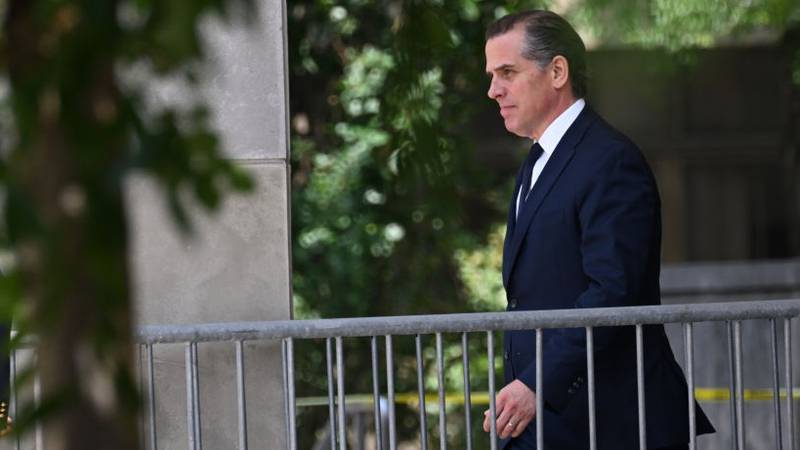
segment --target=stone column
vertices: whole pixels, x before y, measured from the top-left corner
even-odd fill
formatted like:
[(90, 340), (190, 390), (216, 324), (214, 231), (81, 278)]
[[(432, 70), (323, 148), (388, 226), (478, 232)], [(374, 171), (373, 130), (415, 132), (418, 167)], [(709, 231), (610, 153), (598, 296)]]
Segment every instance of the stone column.
[[(206, 214), (198, 208), (192, 216), (195, 232), (193, 236), (183, 236), (172, 222), (159, 188), (146, 178), (133, 179), (129, 189), (136, 309), (139, 324), (178, 324), (285, 319), (291, 318), (288, 133), (288, 97), (285, 5), (283, 0), (258, 0), (251, 24), (238, 20), (224, 22), (210, 18), (203, 26), (210, 63), (203, 73), (202, 94), (211, 106), (213, 122), (226, 156), (245, 168), (256, 182), (256, 189), (249, 195), (231, 194), (215, 214)], [(245, 343), (247, 426), (250, 448), (285, 448), (285, 429), (280, 342), (275, 342)], [(237, 409), (235, 347), (233, 343), (198, 344), (200, 406), (203, 449), (237, 449)], [(188, 436), (184, 345), (158, 345), (154, 347), (156, 390), (156, 427), (159, 450), (186, 449)], [(195, 93), (173, 84), (154, 88), (155, 101), (182, 102)]]

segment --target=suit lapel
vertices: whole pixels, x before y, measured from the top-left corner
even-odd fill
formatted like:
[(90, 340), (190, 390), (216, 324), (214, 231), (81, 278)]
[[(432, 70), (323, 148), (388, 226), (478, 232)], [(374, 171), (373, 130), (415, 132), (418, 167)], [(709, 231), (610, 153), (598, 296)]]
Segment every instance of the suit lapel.
[[(574, 155), (576, 146), (580, 141), (589, 125), (595, 120), (596, 116), (587, 104), (581, 113), (562, 138), (536, 181), (521, 215), (517, 219), (510, 236), (507, 234), (504, 247), (503, 262), (503, 276), (504, 286), (507, 286), (522, 243), (525, 238), (527, 230), (535, 217), (543, 201), (549, 193), (557, 180)], [(510, 207), (515, 208), (516, 191)]]
[(515, 186), (508, 209), (507, 227), (504, 239), (503, 258), (503, 272), (504, 288), (507, 280), (505, 275), (509, 266), (509, 261), (507, 261), (511, 254), (510, 247), (516, 223), (516, 202), (522, 182), (522, 177), (524, 168), (524, 164), (518, 171)]

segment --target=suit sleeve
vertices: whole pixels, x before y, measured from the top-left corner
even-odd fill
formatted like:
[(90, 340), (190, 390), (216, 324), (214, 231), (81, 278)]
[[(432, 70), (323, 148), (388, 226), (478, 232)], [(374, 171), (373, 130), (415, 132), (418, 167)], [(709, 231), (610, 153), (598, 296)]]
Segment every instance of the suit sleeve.
[[(579, 198), (577, 207), (581, 233), (580, 242), (583, 272), (588, 281), (588, 288), (576, 299), (575, 308), (589, 308), (638, 305), (638, 297), (646, 277), (653, 240), (658, 239), (659, 201), (654, 179), (641, 154), (629, 144), (606, 152), (609, 156), (599, 163), (596, 175), (587, 185)], [(586, 378), (586, 334), (584, 329), (557, 329), (543, 345), (543, 396), (548, 406), (556, 411), (564, 410), (576, 391), (582, 388)], [(619, 329), (605, 327), (593, 329), (595, 355), (610, 347)], [(532, 364), (520, 373), (519, 379), (535, 391), (535, 364)]]

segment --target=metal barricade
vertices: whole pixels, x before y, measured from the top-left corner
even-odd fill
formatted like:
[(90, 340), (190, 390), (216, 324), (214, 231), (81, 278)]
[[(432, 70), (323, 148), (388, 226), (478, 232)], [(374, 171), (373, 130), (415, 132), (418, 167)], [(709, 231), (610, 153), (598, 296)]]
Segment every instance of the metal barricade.
[[(235, 357), (237, 449), (248, 449), (247, 408), (244, 342), (276, 340), (281, 342), (282, 367), (287, 448), (297, 450), (297, 401), (295, 386), (295, 341), (301, 339), (323, 339), (325, 344), (325, 370), (327, 378), (327, 403), (330, 449), (347, 449), (347, 405), (345, 387), (344, 338), (369, 338), (372, 395), (370, 400), (374, 419), (375, 449), (396, 450), (398, 445), (395, 381), (394, 336), (414, 337), (418, 392), (420, 448), (428, 449), (426, 401), (422, 337), (435, 336), (439, 448), (447, 449), (447, 399), (444, 375), (443, 335), (460, 334), (465, 430), (472, 429), (469, 335), (484, 334), (488, 359), (488, 400), (491, 422), (489, 445), (493, 450), (497, 448), (495, 357), (495, 332), (509, 330), (535, 330), (537, 411), (543, 411), (542, 354), (543, 330), (557, 328), (585, 328), (587, 341), (586, 350), (590, 450), (596, 448), (595, 390), (593, 332), (596, 327), (635, 326), (639, 448), (646, 449), (643, 326), (654, 324), (681, 324), (684, 343), (685, 369), (688, 388), (690, 448), (696, 449), (695, 408), (695, 351), (694, 325), (701, 322), (721, 322), (727, 324), (730, 385), (731, 426), (734, 450), (745, 450), (745, 423), (742, 342), (742, 321), (769, 320), (770, 364), (766, 369), (771, 372), (775, 443), (777, 450), (796, 449), (792, 349), (792, 319), (800, 316), (800, 299), (764, 301), (560, 310), (333, 319), (248, 322), (140, 327), (137, 336), (141, 354), (139, 371), (144, 401), (142, 431), (143, 449), (158, 450), (159, 421), (156, 417), (157, 388), (154, 372), (153, 346), (164, 344), (184, 344), (186, 407), (186, 444), (190, 450), (201, 450), (203, 444), (197, 349), (199, 344), (213, 342), (230, 342)], [(380, 343), (382, 337), (385, 353), (386, 393), (380, 392)], [(546, 432), (541, 414), (536, 414), (535, 421), (538, 448), (542, 449)], [(780, 356), (779, 328), (783, 334), (783, 374), (779, 373)], [(19, 366), (16, 352), (11, 355), (13, 381)], [(11, 414), (16, 414), (17, 399), (12, 385)], [(467, 431), (466, 448), (471, 450), (474, 445)], [(38, 428), (35, 448), (41, 448)], [(785, 399), (785, 411), (781, 406), (782, 395)], [(785, 386), (781, 391), (781, 375)]]
[[(542, 393), (542, 330), (553, 328), (585, 328), (587, 340), (587, 368), (590, 450), (596, 448), (595, 385), (594, 372), (593, 331), (595, 327), (634, 326), (636, 333), (636, 360), (640, 449), (646, 449), (643, 354), (643, 325), (682, 323), (685, 348), (685, 364), (689, 401), (690, 449), (696, 449), (695, 409), (694, 346), (693, 326), (699, 322), (724, 322), (728, 324), (731, 379), (732, 428), (735, 434), (735, 449), (745, 449), (745, 419), (743, 403), (741, 322), (765, 318), (770, 324), (772, 371), (776, 448), (783, 449), (784, 433), (788, 433), (789, 448), (795, 450), (792, 367), (792, 318), (800, 316), (800, 299), (768, 301), (537, 311), (281, 321), (169, 326), (145, 326), (139, 331), (138, 340), (144, 348), (149, 449), (156, 450), (156, 423), (154, 411), (153, 344), (186, 343), (187, 441), (191, 449), (201, 449), (196, 352), (198, 343), (228, 341), (234, 344), (236, 355), (238, 422), (238, 447), (247, 449), (246, 398), (244, 390), (244, 371), (243, 342), (258, 340), (281, 340), (288, 449), (297, 449), (294, 343), (297, 339), (325, 339), (330, 437), (330, 449), (346, 449), (347, 413), (346, 406), (343, 338), (360, 337), (370, 339), (370, 357), (376, 448), (383, 449), (383, 433), (388, 432), (388, 450), (396, 450), (398, 440), (395, 410), (393, 336), (414, 336), (419, 392), (420, 449), (428, 449), (421, 336), (435, 335), (438, 383), (439, 449), (447, 448), (446, 414), (442, 336), (446, 333), (460, 333), (464, 376), (465, 422), (467, 429), (471, 429), (468, 333), (485, 333), (489, 365), (488, 375), (489, 407), (492, 422), (490, 444), (492, 449), (496, 449), (494, 332), (509, 330), (536, 330), (537, 363), (536, 380), (537, 392)], [(382, 429), (380, 417), (379, 346), (380, 337), (384, 337), (386, 371), (388, 430)], [(786, 422), (781, 411), (778, 327), (783, 327), (784, 371)], [(543, 415), (537, 414), (535, 420), (539, 448), (543, 448)], [(542, 395), (537, 395), (537, 410), (542, 411)], [(467, 432), (467, 448), (474, 446)]]

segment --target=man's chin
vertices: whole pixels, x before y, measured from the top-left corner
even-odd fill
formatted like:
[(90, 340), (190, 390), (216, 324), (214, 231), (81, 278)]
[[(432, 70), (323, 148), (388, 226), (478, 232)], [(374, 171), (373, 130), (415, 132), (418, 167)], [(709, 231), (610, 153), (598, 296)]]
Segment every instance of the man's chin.
[(512, 124), (507, 123), (506, 121), (505, 127), (509, 133), (516, 135), (520, 137), (528, 137), (528, 134), (527, 134), (523, 131), (517, 127)]
[(507, 119), (503, 122), (505, 127), (508, 132), (517, 135), (519, 135), (517, 125), (511, 121)]

